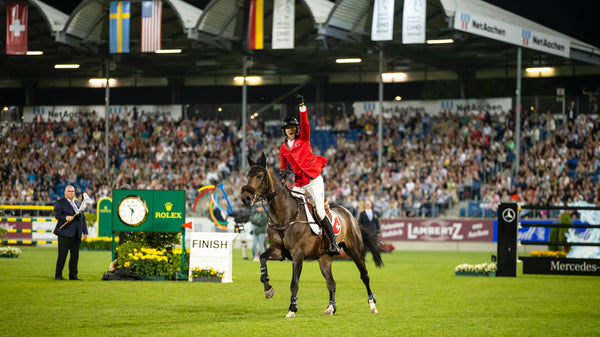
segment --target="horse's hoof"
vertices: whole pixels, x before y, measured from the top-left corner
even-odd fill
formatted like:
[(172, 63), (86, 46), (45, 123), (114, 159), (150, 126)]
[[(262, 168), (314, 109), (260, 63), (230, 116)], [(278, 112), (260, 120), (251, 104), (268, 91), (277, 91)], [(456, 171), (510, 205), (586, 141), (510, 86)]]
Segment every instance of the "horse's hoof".
[(378, 311), (375, 305), (375, 302), (373, 300), (369, 300), (370, 310), (370, 312), (374, 314), (378, 314)]
[(331, 305), (330, 304), (326, 310), (325, 310), (323, 314), (326, 316), (333, 316), (333, 315), (335, 311), (334, 307)]
[(286, 316), (286, 318), (295, 318), (295, 313), (291, 311), (290, 310)]
[(270, 287), (272, 288), (268, 288), (270, 289), (265, 291), (265, 295), (266, 299), (270, 299), (269, 298), (273, 297), (274, 293), (275, 293), (274, 288)]

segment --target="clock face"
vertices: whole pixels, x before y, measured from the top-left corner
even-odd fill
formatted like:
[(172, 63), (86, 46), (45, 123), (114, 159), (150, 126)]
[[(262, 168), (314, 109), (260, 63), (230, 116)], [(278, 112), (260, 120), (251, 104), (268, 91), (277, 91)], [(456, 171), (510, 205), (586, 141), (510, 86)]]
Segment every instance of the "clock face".
[(146, 202), (141, 197), (137, 196), (127, 196), (121, 200), (118, 206), (118, 215), (120, 220), (125, 224), (131, 226), (137, 226), (144, 222), (148, 214), (148, 208)]

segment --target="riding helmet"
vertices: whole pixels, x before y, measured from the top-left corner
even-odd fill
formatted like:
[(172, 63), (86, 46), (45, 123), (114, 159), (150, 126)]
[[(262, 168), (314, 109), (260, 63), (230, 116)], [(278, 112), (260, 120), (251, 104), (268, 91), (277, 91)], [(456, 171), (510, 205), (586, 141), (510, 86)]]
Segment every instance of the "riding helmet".
[(282, 121), (281, 125), (281, 129), (284, 134), (285, 134), (285, 128), (289, 126), (294, 125), (297, 127), (297, 133), (299, 133), (300, 129), (300, 125), (297, 119), (293, 117), (287, 117)]

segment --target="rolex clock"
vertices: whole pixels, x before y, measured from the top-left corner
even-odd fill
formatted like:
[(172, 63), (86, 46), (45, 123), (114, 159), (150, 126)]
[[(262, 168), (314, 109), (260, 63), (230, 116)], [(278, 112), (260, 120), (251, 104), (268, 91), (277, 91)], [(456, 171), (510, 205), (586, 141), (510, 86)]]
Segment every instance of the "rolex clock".
[(143, 223), (146, 219), (149, 212), (147, 204), (145, 200), (139, 196), (135, 195), (131, 195), (123, 198), (119, 203), (117, 211), (119, 219), (125, 224), (132, 227), (138, 226)]

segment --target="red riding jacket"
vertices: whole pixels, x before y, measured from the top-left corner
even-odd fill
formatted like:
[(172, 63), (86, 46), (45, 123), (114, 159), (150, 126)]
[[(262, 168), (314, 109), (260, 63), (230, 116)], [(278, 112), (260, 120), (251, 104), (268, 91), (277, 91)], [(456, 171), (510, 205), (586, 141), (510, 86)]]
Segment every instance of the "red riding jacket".
[(291, 150), (287, 145), (287, 137), (280, 147), (280, 153), (281, 169), (287, 169), (291, 164), (295, 177), (295, 186), (300, 187), (307, 185), (313, 179), (317, 177), (321, 174), (322, 169), (328, 161), (326, 158), (314, 154), (310, 142), (310, 128), (308, 120), (306, 107), (300, 107), (300, 131), (293, 144)]

